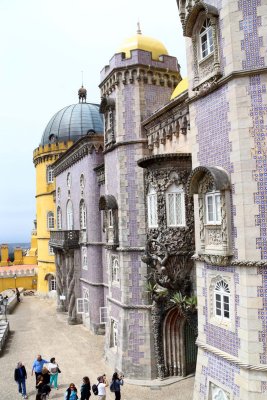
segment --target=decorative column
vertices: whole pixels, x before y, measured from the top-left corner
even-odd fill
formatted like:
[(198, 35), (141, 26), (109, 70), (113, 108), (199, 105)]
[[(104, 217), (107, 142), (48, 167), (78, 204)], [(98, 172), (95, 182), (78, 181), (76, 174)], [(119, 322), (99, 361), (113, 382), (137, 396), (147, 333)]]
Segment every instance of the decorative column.
[(64, 289), (63, 270), (63, 256), (61, 252), (57, 251), (56, 252), (55, 256), (56, 268), (56, 280), (57, 300), (57, 312), (63, 312), (65, 311), (65, 307), (64, 300), (60, 299), (61, 298), (59, 297), (64, 295)]

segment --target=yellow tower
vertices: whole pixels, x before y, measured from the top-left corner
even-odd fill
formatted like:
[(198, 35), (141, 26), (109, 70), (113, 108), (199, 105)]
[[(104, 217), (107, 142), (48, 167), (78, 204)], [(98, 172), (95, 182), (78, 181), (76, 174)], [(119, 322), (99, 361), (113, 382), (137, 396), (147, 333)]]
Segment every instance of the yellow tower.
[(49, 287), (50, 282), (55, 276), (55, 264), (53, 252), (49, 245), (50, 233), (51, 230), (55, 229), (55, 218), (56, 214), (55, 203), (55, 184), (51, 164), (58, 158), (60, 154), (66, 151), (73, 143), (72, 141), (68, 141), (65, 143), (54, 143), (41, 145), (36, 149), (34, 150), (33, 159), (36, 170), (36, 209), (37, 231), (37, 239), (38, 275), (38, 282), (37, 291), (42, 294), (49, 292), (49, 289), (54, 290), (54, 287)]
[(51, 230), (60, 229), (57, 225), (56, 209), (55, 202), (56, 198), (55, 187), (56, 187), (53, 172), (53, 164), (58, 158), (63, 153), (72, 146), (72, 144), (83, 136), (93, 131), (98, 132), (103, 132), (103, 125), (102, 116), (99, 112), (99, 105), (86, 102), (86, 89), (82, 86), (78, 93), (80, 102), (66, 107), (61, 110), (54, 115), (49, 122), (42, 136), (40, 146), (34, 150), (33, 156), (33, 160), (36, 170), (36, 205), (37, 239), (38, 271), (38, 282), (37, 291), (41, 294), (46, 294), (49, 292), (54, 292), (56, 288), (55, 265), (53, 250), (49, 245), (50, 234)]

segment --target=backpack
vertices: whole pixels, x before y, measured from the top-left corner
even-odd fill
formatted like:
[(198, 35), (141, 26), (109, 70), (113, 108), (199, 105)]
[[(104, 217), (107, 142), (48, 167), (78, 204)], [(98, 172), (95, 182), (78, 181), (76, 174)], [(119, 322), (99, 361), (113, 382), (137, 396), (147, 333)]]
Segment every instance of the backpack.
[(92, 390), (95, 395), (98, 395), (98, 385), (94, 384), (92, 386)]
[(115, 391), (115, 383), (113, 380), (110, 385), (110, 391), (114, 393)]

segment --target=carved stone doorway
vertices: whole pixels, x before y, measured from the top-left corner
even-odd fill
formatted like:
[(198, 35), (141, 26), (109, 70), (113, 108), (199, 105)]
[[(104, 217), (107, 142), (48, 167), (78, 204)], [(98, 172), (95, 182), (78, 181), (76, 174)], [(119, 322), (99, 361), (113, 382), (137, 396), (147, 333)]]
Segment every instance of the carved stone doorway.
[(197, 350), (196, 349), (195, 341), (196, 339), (193, 330), (183, 316), (179, 312), (178, 308), (175, 307), (167, 312), (163, 325), (163, 344), (164, 354), (165, 376), (185, 376), (195, 371)]

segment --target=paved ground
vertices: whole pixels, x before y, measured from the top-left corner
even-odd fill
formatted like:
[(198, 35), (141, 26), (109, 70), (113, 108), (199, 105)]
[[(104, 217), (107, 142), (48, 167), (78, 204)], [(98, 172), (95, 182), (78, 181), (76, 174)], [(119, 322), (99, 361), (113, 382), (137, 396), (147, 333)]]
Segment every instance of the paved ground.
[[(11, 332), (5, 350), (0, 358), (0, 400), (15, 400), (20, 398), (17, 392), (17, 387), (13, 377), (14, 369), (18, 361), (22, 361), (25, 365), (28, 372), (27, 389), (30, 399), (35, 399), (35, 380), (30, 373), (33, 360), (36, 355), (40, 353), (46, 360), (54, 355), (62, 371), (59, 375), (59, 390), (51, 392), (50, 399), (64, 399), (64, 393), (69, 383), (73, 382), (79, 387), (83, 376), (88, 375), (94, 384), (96, 377), (105, 372), (109, 377), (112, 373), (105, 364), (103, 358), (103, 337), (94, 335), (87, 331), (82, 325), (68, 326), (65, 320), (65, 316), (56, 314), (53, 301), (41, 299), (34, 297), (25, 297), (22, 303), (18, 305), (13, 314), (8, 316)], [(122, 400), (144, 400), (148, 399), (159, 400), (192, 400), (193, 384), (193, 378), (189, 378), (168, 386), (151, 388), (138, 386), (126, 383), (122, 390)], [(115, 396), (108, 391), (107, 400), (111, 400)], [(98, 399), (92, 393), (91, 399)]]

